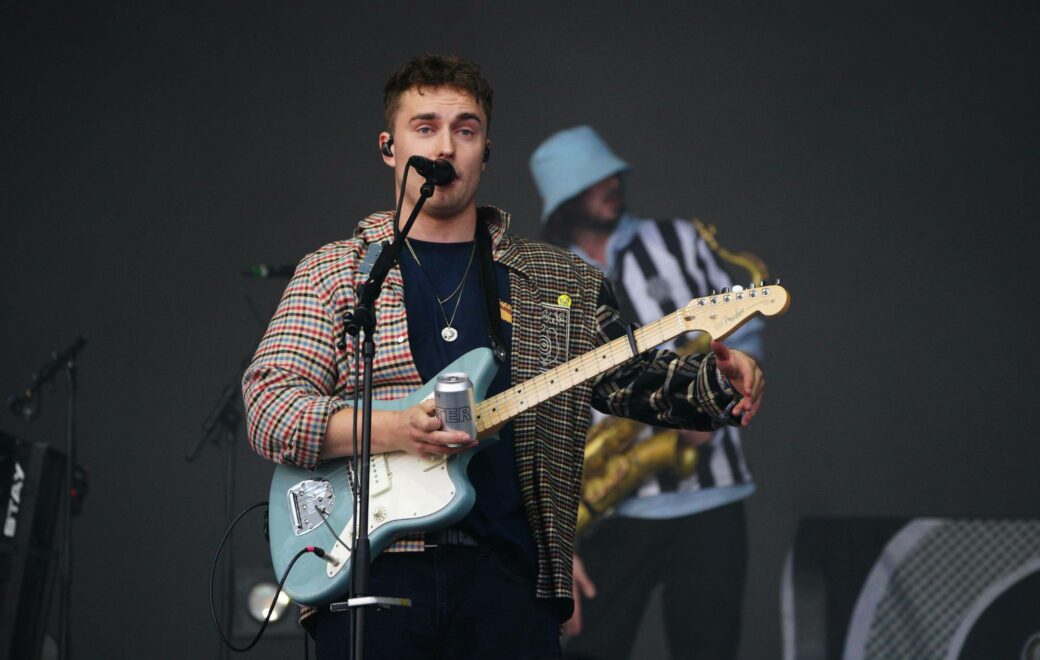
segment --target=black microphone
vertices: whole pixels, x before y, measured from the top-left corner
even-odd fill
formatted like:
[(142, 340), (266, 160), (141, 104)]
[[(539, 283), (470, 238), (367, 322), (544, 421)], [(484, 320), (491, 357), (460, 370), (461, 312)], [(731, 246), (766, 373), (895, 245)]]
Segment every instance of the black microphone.
[(265, 279), (266, 278), (290, 278), (294, 273), (296, 268), (296, 264), (268, 264), (262, 263), (243, 270), (242, 275), (248, 277)]
[(408, 162), (418, 174), (425, 177), (428, 181), (434, 185), (441, 186), (450, 184), (456, 177), (456, 173), (452, 165), (447, 161), (443, 159), (431, 160), (421, 156), (414, 155), (409, 158)]

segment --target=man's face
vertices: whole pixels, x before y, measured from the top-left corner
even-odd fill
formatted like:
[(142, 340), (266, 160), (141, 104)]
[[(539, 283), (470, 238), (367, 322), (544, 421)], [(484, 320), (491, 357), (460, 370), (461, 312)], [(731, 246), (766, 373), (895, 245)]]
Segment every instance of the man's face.
[[(436, 186), (434, 195), (425, 202), (422, 213), (433, 218), (452, 219), (475, 206), (474, 200), (484, 167), (483, 156), (487, 141), (487, 116), (473, 95), (448, 87), (425, 87), (421, 93), (415, 87), (401, 95), (397, 112), (393, 120), (393, 156), (384, 156), (384, 161), (394, 169), (398, 193), (408, 159), (415, 154), (432, 160), (445, 159), (454, 166), (457, 177), (449, 186)], [(413, 171), (409, 175), (405, 193), (406, 207), (414, 206), (419, 197), (419, 189), (424, 179)], [(389, 138), (389, 133), (380, 134), (381, 142)]]
[(622, 213), (624, 204), (620, 175), (614, 175), (600, 181), (588, 188), (581, 194), (580, 201), (582, 213), (591, 221), (589, 225), (596, 225), (613, 226), (619, 219)]

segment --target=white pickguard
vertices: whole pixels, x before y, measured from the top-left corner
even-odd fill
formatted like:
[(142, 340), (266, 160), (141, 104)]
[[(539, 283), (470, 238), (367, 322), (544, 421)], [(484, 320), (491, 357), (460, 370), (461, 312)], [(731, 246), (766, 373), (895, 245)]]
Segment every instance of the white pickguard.
[[(370, 475), (371, 484), (369, 502), (369, 534), (386, 524), (399, 520), (413, 520), (431, 515), (445, 508), (456, 495), (456, 486), (450, 478), (445, 457), (426, 459), (404, 452), (392, 452), (378, 456), (374, 459)], [(334, 577), (347, 563), (353, 551), (337, 541), (328, 555), (335, 561), (327, 564), (328, 577)], [(339, 534), (340, 539), (352, 538), (352, 521)], [(395, 483), (402, 485), (395, 488)]]

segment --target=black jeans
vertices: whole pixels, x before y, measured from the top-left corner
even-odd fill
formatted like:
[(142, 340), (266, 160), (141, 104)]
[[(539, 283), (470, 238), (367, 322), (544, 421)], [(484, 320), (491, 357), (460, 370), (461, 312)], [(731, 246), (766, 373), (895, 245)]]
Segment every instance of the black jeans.
[[(402, 660), (516, 658), (560, 658), (559, 624), (549, 601), (536, 598), (532, 569), (519, 553), (506, 549), (484, 547), (438, 546), (419, 553), (383, 553), (373, 562), (371, 576), (371, 595), (412, 598), (412, 608), (368, 609), (365, 622), (365, 658)], [(318, 660), (347, 660), (350, 656), (350, 613), (330, 613), (325, 607), (316, 617), (314, 631)]]
[(596, 598), (583, 601), (583, 632), (566, 643), (566, 657), (572, 660), (590, 660), (627, 659), (650, 595), (656, 585), (663, 584), (663, 614), (668, 645), (672, 657), (710, 660), (735, 658), (740, 636), (740, 620), (747, 561), (747, 532), (742, 501), (682, 518), (659, 520), (616, 518), (603, 521), (582, 543), (579, 553), (597, 590)]

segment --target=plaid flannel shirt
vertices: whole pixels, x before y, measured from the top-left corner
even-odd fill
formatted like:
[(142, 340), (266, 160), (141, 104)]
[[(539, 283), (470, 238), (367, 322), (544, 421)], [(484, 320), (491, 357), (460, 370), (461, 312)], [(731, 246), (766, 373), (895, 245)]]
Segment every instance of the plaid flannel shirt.
[[(571, 598), (571, 559), (582, 476), (584, 444), (591, 405), (604, 412), (662, 426), (708, 429), (733, 421), (725, 414), (734, 392), (720, 387), (712, 354), (682, 357), (654, 349), (517, 416), (514, 429), (517, 469), (526, 513), (538, 550), (538, 597)], [(356, 386), (351, 371), (355, 350), (353, 337), (340, 346), (346, 312), (354, 307), (355, 288), (362, 282), (357, 268), (369, 244), (393, 240), (393, 212), (380, 212), (361, 220), (352, 238), (327, 245), (302, 259), (242, 381), (251, 446), (266, 458), (310, 468), (316, 465), (329, 417), (349, 404)], [(513, 325), (511, 353), (513, 385), (627, 333), (612, 292), (601, 272), (569, 252), (507, 233), (509, 214), (490, 207), (481, 207), (478, 215), (491, 232), (494, 260), (509, 269)], [(403, 282), (397, 266), (388, 275), (378, 301), (373, 378), (375, 399), (394, 400), (422, 386), (410, 353)], [(389, 550), (421, 550), (421, 539), (397, 541)]]

